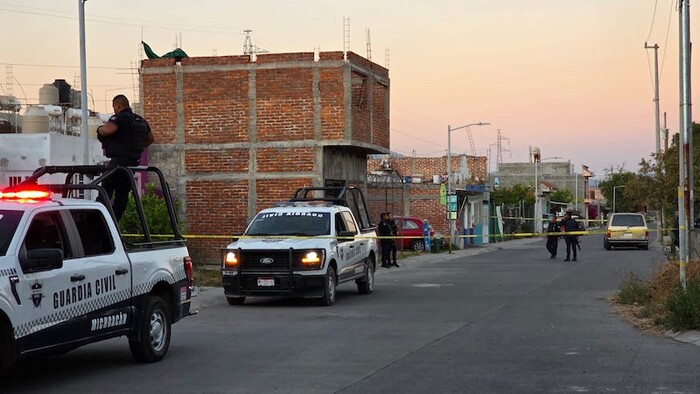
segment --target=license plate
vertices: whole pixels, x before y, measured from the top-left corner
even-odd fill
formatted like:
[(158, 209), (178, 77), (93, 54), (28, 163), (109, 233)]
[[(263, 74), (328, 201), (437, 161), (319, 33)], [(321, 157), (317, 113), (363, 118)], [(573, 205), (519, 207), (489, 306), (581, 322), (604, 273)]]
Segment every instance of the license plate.
[(623, 236), (625, 238), (632, 238), (633, 236), (633, 234), (631, 233), (624, 233)]
[(262, 287), (270, 287), (275, 285), (275, 281), (274, 278), (258, 278), (257, 281), (257, 286)]

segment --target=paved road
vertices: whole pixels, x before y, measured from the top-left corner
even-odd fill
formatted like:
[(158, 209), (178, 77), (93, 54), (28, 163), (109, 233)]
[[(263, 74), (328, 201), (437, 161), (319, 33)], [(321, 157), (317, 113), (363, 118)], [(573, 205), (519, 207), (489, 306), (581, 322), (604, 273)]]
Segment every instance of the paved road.
[(106, 392), (309, 393), (440, 393), (563, 392), (700, 393), (700, 347), (640, 332), (616, 315), (606, 298), (614, 292), (628, 271), (644, 276), (664, 258), (658, 250), (603, 250), (600, 236), (585, 237), (578, 263), (549, 259), (542, 240), (516, 240), (493, 247), (402, 260), (402, 268), (378, 272), (376, 292), (368, 296), (358, 295), (353, 284), (340, 287), (336, 306), (325, 308), (303, 300), (257, 299), (238, 307), (228, 307), (218, 289), (205, 291), (197, 301), (201, 313), (177, 323), (169, 356), (159, 364), (143, 365), (132, 363), (125, 339), (92, 345), (64, 355), (24, 362), (15, 369), (13, 379), (1, 386), (5, 391), (66, 392)]

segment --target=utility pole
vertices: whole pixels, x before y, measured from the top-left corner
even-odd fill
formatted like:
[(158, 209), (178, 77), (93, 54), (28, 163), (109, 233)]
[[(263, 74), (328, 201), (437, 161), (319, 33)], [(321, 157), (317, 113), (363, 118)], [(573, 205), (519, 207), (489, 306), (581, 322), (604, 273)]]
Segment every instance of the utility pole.
[(679, 17), (680, 35), (679, 40), (680, 92), (679, 167), (678, 209), (679, 215), (679, 259), (680, 279), (682, 287), (686, 290), (686, 267), (689, 261), (689, 226), (693, 218), (693, 204), (694, 194), (692, 189), (693, 183), (692, 131), (690, 59), (690, 27), (689, 0), (679, 0)]
[(655, 117), (655, 133), (656, 151), (657, 159), (660, 154), (661, 146), (661, 131), (660, 120), (659, 97), (659, 81), (658, 58), (658, 43), (651, 46), (645, 42), (644, 47), (646, 49), (654, 49), (654, 93)]
[[(655, 129), (656, 154), (655, 159), (658, 163), (661, 158), (661, 131), (660, 120), (659, 97), (659, 80), (658, 57), (658, 43), (651, 46), (645, 42), (644, 47), (646, 49), (654, 49), (654, 95)], [(661, 236), (661, 227), (657, 226), (657, 239), (659, 243), (662, 243), (663, 238)], [(662, 174), (657, 173), (657, 178)]]

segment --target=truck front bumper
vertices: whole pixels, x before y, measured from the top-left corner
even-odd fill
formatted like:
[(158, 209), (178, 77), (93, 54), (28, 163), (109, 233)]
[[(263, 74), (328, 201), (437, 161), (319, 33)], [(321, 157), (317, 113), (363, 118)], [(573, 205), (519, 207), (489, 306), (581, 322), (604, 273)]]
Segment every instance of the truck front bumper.
[(224, 274), (222, 280), (225, 295), (230, 297), (253, 296), (283, 296), (306, 297), (321, 297), (324, 293), (325, 275), (306, 275), (282, 273), (239, 273), (241, 274), (230, 275)]

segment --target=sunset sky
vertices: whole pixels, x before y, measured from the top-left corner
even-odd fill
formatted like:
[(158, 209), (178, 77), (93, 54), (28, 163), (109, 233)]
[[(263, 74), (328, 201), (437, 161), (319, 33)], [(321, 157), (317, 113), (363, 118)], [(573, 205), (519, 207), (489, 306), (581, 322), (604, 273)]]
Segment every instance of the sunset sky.
[[(391, 83), (391, 150), (407, 155), (441, 156), (447, 153), (447, 124), (457, 127), (481, 121), (492, 125), (472, 128), (477, 154), (486, 156), (490, 146), (493, 170), (498, 129), (504, 138), (503, 162), (526, 162), (530, 145), (539, 147), (543, 158), (558, 156), (577, 165), (586, 164), (602, 179), (605, 169), (613, 167), (636, 171), (640, 158), (648, 158), (655, 149), (653, 91), (653, 50), (644, 50), (644, 43), (659, 44), (661, 112), (667, 112), (670, 135), (679, 129), (679, 26), (675, 0), (584, 0), (572, 1), (482, 0), (350, 1), (314, 0), (197, 1), (185, 0), (112, 1), (90, 0), (85, 3), (87, 39), (88, 89), (93, 110), (110, 111), (109, 101), (118, 92), (134, 98), (139, 80), (132, 68), (139, 62), (139, 43), (143, 38), (158, 55), (173, 50), (176, 38), (182, 36), (181, 47), (191, 56), (242, 55), (245, 29), (251, 29), (254, 45), (274, 53), (343, 50), (343, 17), (350, 18), (350, 50), (367, 57), (366, 29), (370, 31), (372, 60), (385, 67), (388, 54)], [(36, 0), (19, 2), (0, 0), (4, 36), (0, 61), (3, 73), (0, 86), (7, 91), (5, 65), (12, 65), (14, 96), (36, 104), (40, 86), (61, 77), (73, 85), (79, 80), (78, 0)], [(466, 131), (452, 132), (452, 154), (471, 153)], [(691, 41), (697, 37), (700, 21), (691, 2)], [(700, 89), (694, 88), (692, 102), (696, 104)], [(698, 60), (693, 60), (695, 80)]]

